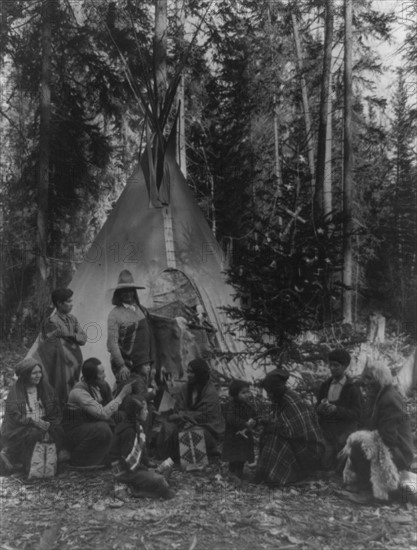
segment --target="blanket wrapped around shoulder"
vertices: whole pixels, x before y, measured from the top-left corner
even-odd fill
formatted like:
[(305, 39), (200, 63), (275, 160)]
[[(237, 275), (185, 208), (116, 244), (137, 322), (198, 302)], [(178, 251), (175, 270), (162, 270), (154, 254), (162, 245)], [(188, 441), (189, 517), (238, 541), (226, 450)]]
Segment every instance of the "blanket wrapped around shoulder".
[(353, 432), (348, 438), (346, 444), (340, 454), (348, 458), (343, 473), (343, 479), (345, 484), (353, 484), (356, 480), (356, 474), (352, 468), (350, 457), (351, 448), (354, 443), (359, 443), (365, 456), (370, 462), (370, 479), (374, 497), (381, 500), (388, 500), (389, 496), (389, 492), (395, 491), (399, 486), (400, 476), (397, 468), (393, 461), (389, 448), (383, 442), (377, 430), (372, 431), (364, 430)]

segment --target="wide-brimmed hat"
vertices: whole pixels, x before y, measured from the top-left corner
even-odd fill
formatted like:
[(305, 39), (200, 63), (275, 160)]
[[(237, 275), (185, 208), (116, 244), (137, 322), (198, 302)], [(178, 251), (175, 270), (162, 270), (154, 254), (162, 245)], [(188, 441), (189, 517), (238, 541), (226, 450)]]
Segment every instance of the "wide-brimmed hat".
[(135, 283), (132, 275), (130, 271), (128, 270), (122, 270), (119, 275), (118, 279), (117, 284), (116, 286), (110, 289), (111, 290), (115, 291), (115, 290), (132, 288), (139, 289), (145, 289), (145, 287), (144, 286), (140, 286)]

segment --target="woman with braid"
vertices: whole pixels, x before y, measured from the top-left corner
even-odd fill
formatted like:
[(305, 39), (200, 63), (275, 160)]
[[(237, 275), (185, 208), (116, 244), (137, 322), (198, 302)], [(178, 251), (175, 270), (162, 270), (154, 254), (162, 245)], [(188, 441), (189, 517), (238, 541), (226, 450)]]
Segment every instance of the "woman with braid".
[(52, 387), (44, 380), (43, 371), (37, 360), (28, 357), (17, 364), (15, 372), (18, 379), (11, 388), (6, 401), (5, 414), (1, 429), (2, 443), (5, 447), (2, 451), (0, 458), (2, 465), (11, 470), (17, 464), (23, 464), (25, 471), (29, 471), (32, 454), (36, 443), (42, 441), (47, 432), (51, 440), (56, 443), (58, 453), (63, 450), (64, 434), (61, 424), (61, 412), (56, 394)]
[(196, 426), (203, 430), (208, 458), (217, 456), (217, 448), (224, 431), (225, 426), (217, 390), (210, 378), (210, 368), (205, 360), (198, 358), (192, 360), (187, 366), (187, 381), (176, 396), (176, 401), (172, 412), (162, 424), (157, 443), (157, 451), (160, 459), (164, 459), (170, 457), (176, 461), (179, 457), (179, 432)]

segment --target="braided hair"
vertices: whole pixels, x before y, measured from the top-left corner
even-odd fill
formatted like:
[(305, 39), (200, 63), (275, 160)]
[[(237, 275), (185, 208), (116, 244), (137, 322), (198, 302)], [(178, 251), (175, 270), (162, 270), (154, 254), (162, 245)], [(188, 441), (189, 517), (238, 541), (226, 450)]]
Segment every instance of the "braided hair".
[(96, 386), (97, 379), (97, 375), (98, 367), (102, 362), (98, 359), (93, 357), (85, 360), (82, 366), (82, 374), (83, 378), (87, 385), (89, 394), (96, 400), (96, 396), (92, 386)]
[(30, 404), (27, 389), (33, 371), (36, 367), (40, 367), (42, 372), (42, 377), (39, 383), (36, 387), (37, 396), (36, 397), (37, 401), (41, 401), (44, 402), (45, 393), (43, 383), (42, 384), (43, 378), (43, 373), (42, 369), (39, 364), (35, 364), (31, 369), (27, 369), (22, 372), (19, 376), (18, 384), (21, 384), (25, 398), (25, 400), (27, 407), (30, 412), (34, 412)]

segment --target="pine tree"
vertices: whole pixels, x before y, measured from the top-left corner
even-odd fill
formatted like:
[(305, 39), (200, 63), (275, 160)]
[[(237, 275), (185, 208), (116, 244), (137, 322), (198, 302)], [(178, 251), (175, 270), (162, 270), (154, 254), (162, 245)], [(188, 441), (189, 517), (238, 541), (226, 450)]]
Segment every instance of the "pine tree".
[(396, 260), (396, 270), (397, 282), (395, 294), (400, 321), (404, 324), (409, 320), (410, 306), (417, 293), (415, 289), (415, 285), (417, 278), (417, 190), (415, 184), (416, 167), (413, 152), (416, 136), (416, 128), (412, 121), (412, 112), (408, 104), (408, 94), (404, 72), (399, 69), (398, 87), (393, 100), (394, 114), (393, 127), (392, 127), (394, 151), (394, 181), (393, 212), (394, 229), (393, 236), (393, 255)]

